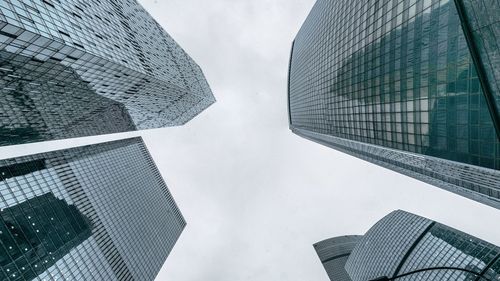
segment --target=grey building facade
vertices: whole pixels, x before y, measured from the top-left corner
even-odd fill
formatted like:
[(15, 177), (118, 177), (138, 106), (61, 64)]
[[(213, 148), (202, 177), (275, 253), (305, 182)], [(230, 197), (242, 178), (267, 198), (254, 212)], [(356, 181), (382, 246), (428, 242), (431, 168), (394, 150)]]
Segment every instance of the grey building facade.
[(475, 280), (498, 280), (500, 276), (500, 248), (482, 240), (447, 226), (407, 212), (398, 210), (391, 213), (375, 224), (360, 240), (350, 255), (345, 267), (353, 281), (367, 281), (382, 277), (394, 278), (402, 276), (393, 280), (434, 280), (438, 281)]
[(0, 2), (0, 92), (3, 98), (0, 102), (0, 145), (18, 144), (39, 141), (182, 125), (194, 117), (213, 103), (215, 99), (200, 68), (192, 59), (144, 9), (136, 0), (115, 0), (93, 1), (71, 0), (31, 0), (25, 1), (8, 0)]
[(388, 168), (494, 207), (500, 208), (500, 125), (498, 99), (499, 93), (498, 80), (500, 52), (500, 28), (498, 24), (500, 5), (499, 1), (441, 0), (428, 0), (338, 1), (318, 0), (293, 42), (289, 69), (288, 98), (290, 129), (298, 135), (384, 167)]
[(321, 241), (313, 245), (323, 266), (327, 272), (328, 276), (331, 281), (352, 281), (345, 269), (345, 265), (352, 251), (362, 236), (351, 235), (347, 236), (335, 237)]
[(184, 228), (186, 223), (141, 138), (134, 138), (10, 159), (0, 161), (0, 280), (154, 280)]

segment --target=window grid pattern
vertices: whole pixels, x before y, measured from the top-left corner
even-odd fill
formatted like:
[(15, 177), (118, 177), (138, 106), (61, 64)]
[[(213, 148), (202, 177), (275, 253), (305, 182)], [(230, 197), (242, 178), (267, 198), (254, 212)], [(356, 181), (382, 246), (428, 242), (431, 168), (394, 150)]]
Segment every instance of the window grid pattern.
[(126, 109), (122, 104), (97, 94), (78, 76), (72, 68), (65, 66), (54, 60), (43, 61), (35, 61), (28, 57), (0, 51), (0, 63), (3, 69), (9, 69), (14, 70), (0, 79), (0, 93), (4, 98), (0, 105), (0, 144), (9, 144), (84, 136), (106, 133), (114, 133), (135, 130), (136, 128)]
[(468, 21), (471, 26), (474, 40), (477, 44), (479, 49), (478, 51), (484, 66), (490, 87), (496, 100), (497, 109), (500, 109), (500, 24), (500, 2), (495, 0), (457, 0), (463, 3)]
[(325, 262), (323, 262), (323, 266), (328, 275), (329, 279), (335, 281), (351, 281), (351, 280), (344, 267), (348, 259), (348, 256), (344, 256)]
[[(0, 212), (2, 219), (0, 226), (0, 236), (5, 235), (0, 241), (0, 280), (100, 280), (153, 280), (160, 269), (186, 224), (144, 144), (140, 138), (119, 141), (4, 160), (0, 160)], [(46, 211), (46, 215), (28, 217), (38, 205), (50, 205), (41, 210), (53, 209), (60, 210), (55, 217)], [(69, 232), (76, 218), (84, 227), (77, 231)], [(23, 252), (25, 245), (41, 245), (34, 250)], [(70, 235), (64, 244), (61, 240), (67, 229)], [(10, 226), (20, 226), (18, 231), (5, 231)], [(45, 204), (34, 204), (45, 197)], [(52, 253), (38, 249), (56, 249)], [(27, 228), (32, 219), (36, 225)], [(43, 235), (37, 234), (38, 227)], [(44, 262), (52, 257), (52, 261)]]
[(443, 267), (462, 268), (478, 274), (473, 274), (455, 270), (434, 270), (413, 274), (398, 279), (409, 281), (414, 280), (475, 280), (480, 273), (494, 280), (499, 278), (498, 264), (495, 260), (500, 252), (500, 248), (477, 238), (443, 225), (404, 211), (395, 211), (378, 222), (365, 234), (352, 253), (346, 265), (346, 269), (354, 281), (368, 280), (384, 276), (391, 277), (421, 269), (436, 267)]
[[(210, 105), (216, 102), (200, 68), (187, 54), (151, 17), (135, 0), (82, 1), (78, 0), (59, 1), (55, 0), (30, 0), (26, 1), (2, 0), (0, 4), (0, 48), (3, 52), (4, 63), (0, 64), (0, 76), (8, 82), (16, 79), (24, 83), (34, 82), (19, 74), (35, 65), (50, 62), (55, 66), (66, 67), (75, 73), (90, 89), (85, 97), (99, 95), (125, 107), (136, 128), (147, 129), (184, 124)], [(8, 62), (15, 59), (22, 60), (27, 57), (33, 60), (13, 68)], [(99, 123), (80, 122), (87, 126), (99, 128)], [(111, 133), (105, 128), (101, 128), (101, 133)], [(73, 98), (69, 93), (67, 99)]]
[(91, 235), (90, 223), (74, 206), (68, 205), (62, 200), (58, 200), (51, 192), (31, 199), (12, 207), (3, 209), (1, 213), (2, 221), (0, 225), (2, 241), (0, 249), (2, 260), (1, 265), (3, 269), (2, 280), (8, 279), (5, 274), (13, 278), (17, 277), (31, 280), (69, 252), (70, 249), (81, 243)]
[(432, 224), (429, 220), (400, 211), (396, 211), (385, 217), (374, 225), (361, 239), (352, 252), (345, 267), (353, 281), (364, 281), (374, 279), (383, 276), (392, 276), (396, 271), (398, 266), (405, 254), (409, 251), (413, 244), (426, 230)]
[[(398, 274), (401, 274), (424, 268), (437, 267), (445, 267), (462, 268), (476, 273), (476, 274), (450, 270), (442, 271), (431, 271), (418, 274), (420, 278), (426, 278), (430, 280), (473, 280), (497, 257), (500, 252), (499, 248), (491, 244), (461, 232), (440, 224), (436, 224), (428, 232), (411, 253)], [(415, 276), (408, 276), (401, 279), (404, 280), (415, 280)], [(493, 280), (497, 279), (500, 275), (498, 270), (496, 276)]]
[(353, 236), (346, 236), (331, 238), (314, 244), (314, 247), (331, 281), (352, 281), (345, 269), (345, 266), (350, 254), (362, 236), (351, 235)]
[(493, 169), (500, 169), (500, 147), (468, 48), (454, 4), (447, 0), (389, 0), (369, 2), (365, 1), (329, 1), (319, 0), (295, 39), (291, 65), (289, 87), (291, 126), (343, 138), (446, 159)]
[(494, 278), (500, 278), (498, 277), (500, 270), (500, 259), (496, 259), (498, 260), (494, 262), (493, 263), (490, 268), (488, 268), (484, 274), (485, 277), (491, 279), (489, 280), (494, 280)]

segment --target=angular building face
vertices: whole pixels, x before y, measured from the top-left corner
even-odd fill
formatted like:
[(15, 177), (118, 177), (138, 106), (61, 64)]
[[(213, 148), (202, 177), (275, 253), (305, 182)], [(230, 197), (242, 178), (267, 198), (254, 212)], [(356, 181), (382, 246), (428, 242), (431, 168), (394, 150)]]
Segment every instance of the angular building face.
[[(386, 0), (380, 1), (318, 0), (293, 43), (289, 72), (289, 99), (290, 127), (296, 134), (360, 158), (495, 207), (500, 208), (500, 166), (499, 117), (496, 100), (499, 96), (497, 75), (500, 70), (499, 56), (500, 28), (498, 22), (500, 7), (498, 1), (438, 0)], [(483, 19), (482, 12), (488, 10)]]
[(345, 268), (353, 281), (366, 281), (385, 276), (390, 278), (407, 274), (407, 276), (398, 278), (396, 280), (431, 280), (442, 281), (447, 280), (451, 281), (460, 280), (497, 280), (500, 276), (500, 248), (484, 241), (449, 227), (404, 211), (395, 211), (378, 222), (362, 237), (348, 259)]
[(352, 251), (362, 236), (351, 235), (353, 236), (346, 236), (331, 238), (314, 244), (314, 247), (331, 281), (352, 281), (345, 269), (345, 265)]
[(124, 140), (22, 157), (0, 161), (0, 280), (54, 280), (154, 280), (186, 224), (181, 214), (141, 139), (134, 138)]
[(4, 97), (0, 103), (0, 145), (4, 145), (91, 135), (182, 125), (212, 104), (215, 100), (200, 68), (186, 53), (150, 16), (135, 0), (83, 1), (79, 0), (9, 1), (0, 1), (0, 94)]

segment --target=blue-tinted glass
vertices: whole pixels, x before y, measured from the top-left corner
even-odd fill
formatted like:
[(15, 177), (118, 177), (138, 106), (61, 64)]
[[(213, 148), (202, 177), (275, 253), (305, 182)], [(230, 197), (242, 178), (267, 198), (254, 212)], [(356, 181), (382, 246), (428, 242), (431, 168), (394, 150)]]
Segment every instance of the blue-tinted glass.
[(500, 198), (496, 197), (500, 184), (500, 143), (497, 138), (491, 116), (461, 24), (454, 1), (395, 0), (371, 1), (336, 1), (318, 0), (294, 41), (290, 62), (289, 91), (290, 127), (294, 132), (356, 156), (491, 205), (500, 208)]

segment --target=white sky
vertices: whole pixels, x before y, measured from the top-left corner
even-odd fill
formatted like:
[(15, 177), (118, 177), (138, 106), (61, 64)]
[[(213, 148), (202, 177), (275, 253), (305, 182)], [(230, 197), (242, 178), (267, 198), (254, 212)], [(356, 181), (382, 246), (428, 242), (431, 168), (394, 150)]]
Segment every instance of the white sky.
[(286, 82), (291, 42), (315, 1), (312, 0), (139, 0), (152, 15), (196, 61), (202, 67), (218, 102), (183, 127), (162, 129), (0, 148), (0, 159), (139, 135), (143, 136), (188, 224), (156, 280), (179, 281), (329, 281), (311, 244), (330, 237), (349, 234), (362, 234), (378, 220), (394, 209), (403, 209), (436, 220), (496, 244), (500, 246), (500, 211), (357, 159), (298, 137), (288, 130), (286, 106)]

